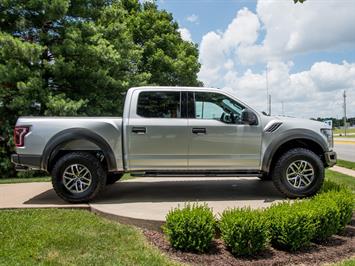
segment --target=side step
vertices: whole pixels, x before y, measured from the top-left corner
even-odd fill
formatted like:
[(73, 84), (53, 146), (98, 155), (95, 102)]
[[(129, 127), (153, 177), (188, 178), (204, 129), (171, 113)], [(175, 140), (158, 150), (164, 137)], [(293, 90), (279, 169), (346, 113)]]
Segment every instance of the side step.
[(155, 171), (135, 172), (131, 172), (131, 175), (137, 177), (257, 177), (262, 176), (262, 172), (257, 170), (255, 171), (232, 171), (226, 170), (220, 171), (213, 170), (209, 171)]

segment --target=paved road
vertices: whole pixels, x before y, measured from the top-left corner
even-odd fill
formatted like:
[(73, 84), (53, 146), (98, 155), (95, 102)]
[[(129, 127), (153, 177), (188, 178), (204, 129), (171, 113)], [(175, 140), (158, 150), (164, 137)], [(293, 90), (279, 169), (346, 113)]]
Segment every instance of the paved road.
[(335, 145), (334, 149), (337, 153), (339, 159), (341, 159), (355, 162), (355, 144), (341, 143), (335, 143)]

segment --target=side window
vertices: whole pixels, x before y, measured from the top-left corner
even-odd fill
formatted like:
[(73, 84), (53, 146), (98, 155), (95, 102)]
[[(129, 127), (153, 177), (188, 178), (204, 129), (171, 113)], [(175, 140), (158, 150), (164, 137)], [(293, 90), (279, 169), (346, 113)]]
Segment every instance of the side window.
[(144, 91), (139, 94), (137, 106), (137, 114), (143, 117), (152, 118), (181, 118), (181, 105), (180, 92), (172, 91), (173, 92), (163, 91), (150, 91), (144, 92)]
[(195, 92), (195, 119), (213, 119), (221, 121), (225, 123), (229, 123), (238, 124), (241, 122), (241, 114), (244, 109), (244, 107), (232, 99), (222, 94), (217, 93), (203, 92)]

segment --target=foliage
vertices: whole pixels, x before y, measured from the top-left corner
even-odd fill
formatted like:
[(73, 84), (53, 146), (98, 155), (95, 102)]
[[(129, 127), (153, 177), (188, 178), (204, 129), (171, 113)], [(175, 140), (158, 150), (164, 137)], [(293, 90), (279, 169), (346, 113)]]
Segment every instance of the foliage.
[(271, 241), (272, 245), (278, 248), (293, 251), (295, 251), (308, 246), (315, 234), (318, 224), (315, 224), (312, 216), (312, 212), (309, 211), (307, 207), (300, 202), (284, 202), (271, 206), (266, 212), (270, 225)]
[(312, 213), (312, 217), (315, 224), (317, 224), (315, 234), (313, 238), (314, 241), (323, 241), (332, 235), (337, 233), (339, 227), (340, 217), (339, 209), (337, 205), (333, 199), (329, 197), (329, 193), (323, 193), (319, 194), (310, 200), (305, 200), (302, 204), (306, 208)]
[(166, 223), (163, 228), (164, 232), (167, 236), (172, 246), (177, 249), (184, 250), (201, 252), (205, 251), (209, 248), (215, 232), (215, 219), (211, 209), (206, 205), (188, 204), (182, 209), (177, 208), (170, 211), (166, 217)]
[(346, 225), (351, 221), (353, 208), (354, 208), (354, 194), (349, 191), (350, 190), (344, 189), (340, 191), (329, 191), (327, 196), (333, 200), (336, 204), (338, 208), (340, 216), (339, 226), (338, 231), (339, 232), (343, 231)]
[(44, 114), (50, 116), (60, 116), (69, 115), (73, 116), (77, 114), (81, 108), (85, 107), (87, 103), (87, 100), (83, 100), (81, 99), (77, 101), (71, 100), (69, 98), (65, 98), (64, 94), (59, 94), (54, 96), (50, 95), (49, 94), (47, 105), (47, 109)]
[(27, 209), (25, 210), (1, 210), (0, 215), (1, 224), (0, 231), (1, 248), (0, 253), (0, 265), (98, 265), (177, 265), (156, 249), (149, 245), (141, 232), (133, 227), (109, 221), (85, 210), (43, 209)]
[(15, 176), (9, 157), (13, 151), (12, 130), (18, 116), (29, 115), (121, 115), (124, 93), (129, 87), (149, 84), (154, 85), (199, 85), (197, 78), (199, 68), (197, 47), (192, 43), (183, 41), (178, 30), (178, 25), (173, 19), (172, 15), (158, 8), (154, 3), (141, 4), (138, 0), (116, 0), (112, 1), (96, 0), (71, 1), (67, 0), (57, 1), (44, 1), (0, 0), (0, 145), (0, 177)]
[(264, 215), (261, 211), (246, 209), (233, 209), (224, 211), (219, 222), (219, 227), (221, 231), (221, 235), (224, 242), (234, 255), (251, 255), (263, 250), (267, 246), (269, 239), (268, 225)]

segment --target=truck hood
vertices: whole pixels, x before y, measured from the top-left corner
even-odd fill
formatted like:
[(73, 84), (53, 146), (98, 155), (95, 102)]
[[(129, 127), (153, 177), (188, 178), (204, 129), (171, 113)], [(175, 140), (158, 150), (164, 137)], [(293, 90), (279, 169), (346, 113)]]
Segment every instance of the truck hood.
[(313, 120), (309, 119), (305, 119), (289, 117), (281, 116), (274, 116), (272, 120), (277, 120), (282, 122), (286, 124), (291, 124), (298, 127), (299, 128), (327, 128), (331, 129), (331, 127), (327, 124), (323, 122)]

